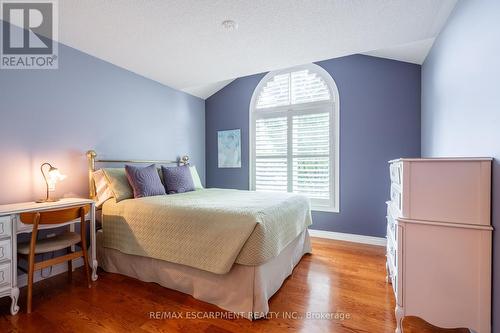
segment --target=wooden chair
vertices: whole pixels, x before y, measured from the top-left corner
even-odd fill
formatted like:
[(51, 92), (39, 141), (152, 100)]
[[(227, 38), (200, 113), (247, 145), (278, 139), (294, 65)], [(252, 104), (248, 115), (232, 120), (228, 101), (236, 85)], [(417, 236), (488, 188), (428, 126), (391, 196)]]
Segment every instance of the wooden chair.
[[(27, 313), (31, 313), (32, 307), (32, 297), (34, 272), (60, 263), (67, 262), (68, 266), (68, 278), (71, 282), (72, 274), (72, 260), (81, 257), (83, 257), (86, 276), (89, 289), (91, 286), (91, 281), (88, 263), (88, 259), (86, 237), (86, 223), (85, 216), (89, 209), (89, 205), (78, 207), (74, 207), (66, 209), (32, 213), (24, 213), (20, 214), (21, 221), (26, 224), (33, 224), (33, 229), (30, 243), (22, 243), (18, 244), (18, 255), (28, 261), (28, 281), (27, 304)], [(37, 241), (38, 229), (40, 225), (59, 224), (71, 221), (80, 218), (80, 233), (70, 232), (69, 231), (53, 237)], [(62, 250), (66, 248), (67, 254), (35, 263), (35, 255)], [(81, 250), (76, 252), (72, 252), (71, 247), (80, 243)]]
[(414, 316), (405, 316), (402, 321), (402, 333), (475, 333), (471, 330), (466, 328), (449, 328), (447, 329), (438, 327), (430, 324), (424, 320), (418, 317)]

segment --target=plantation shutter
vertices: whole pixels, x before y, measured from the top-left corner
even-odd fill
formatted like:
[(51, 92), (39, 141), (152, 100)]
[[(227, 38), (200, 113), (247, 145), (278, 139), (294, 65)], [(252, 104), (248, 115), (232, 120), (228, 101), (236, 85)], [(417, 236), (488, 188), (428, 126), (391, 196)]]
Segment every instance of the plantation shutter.
[(325, 101), (330, 99), (330, 92), (327, 85), (320, 76), (315, 73), (312, 73), (307, 70), (302, 70), (291, 73), (291, 99), (290, 103), (293, 104), (308, 103), (312, 102)]
[(282, 106), (330, 100), (330, 95), (329, 88), (322, 78), (315, 73), (311, 73), (308, 69), (295, 72), (277, 75), (264, 86), (261, 93), (258, 98), (256, 108), (261, 109)]
[(336, 199), (334, 171), (337, 162), (333, 159), (337, 149), (332, 138), (334, 137), (334, 102), (331, 89), (322, 76), (307, 67), (299, 70), (276, 74), (266, 81), (256, 96), (251, 118), (253, 122), (252, 144), (252, 178), (251, 187), (258, 191), (270, 191), (291, 192), (308, 196), (311, 200), (313, 207), (321, 207), (334, 210)]
[(256, 190), (273, 191), (282, 191), (286, 192), (288, 183), (287, 174), (287, 117), (278, 117), (276, 118), (264, 118), (256, 120), (256, 141), (255, 145), (256, 153), (255, 169), (256, 177)]
[(313, 199), (329, 199), (330, 193), (330, 172), (329, 153), (330, 149), (329, 130), (329, 113), (319, 113), (315, 114), (298, 115), (293, 117), (293, 128), (292, 132), (293, 150), (293, 169), (292, 174), (293, 184), (292, 188), (293, 192), (306, 195)]
[(290, 104), (290, 75), (288, 72), (287, 74), (279, 75), (274, 76), (272, 80), (268, 81), (266, 85), (263, 88), (261, 93), (258, 98), (256, 108), (259, 109), (288, 105)]

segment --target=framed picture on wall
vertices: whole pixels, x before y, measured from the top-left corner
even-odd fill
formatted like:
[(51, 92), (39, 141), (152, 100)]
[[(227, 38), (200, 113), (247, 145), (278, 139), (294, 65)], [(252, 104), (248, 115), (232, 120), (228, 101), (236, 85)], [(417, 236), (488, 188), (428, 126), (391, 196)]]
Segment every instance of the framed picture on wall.
[(225, 130), (217, 131), (218, 141), (218, 168), (241, 168), (241, 129), (233, 129), (231, 130)]

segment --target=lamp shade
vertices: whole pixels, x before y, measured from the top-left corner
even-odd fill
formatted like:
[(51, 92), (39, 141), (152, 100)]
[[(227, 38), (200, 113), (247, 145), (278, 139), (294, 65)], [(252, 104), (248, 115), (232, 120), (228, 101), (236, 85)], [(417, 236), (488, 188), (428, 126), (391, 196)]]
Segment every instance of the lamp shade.
[(56, 168), (51, 166), (48, 172), (47, 181), (49, 185), (49, 190), (53, 191), (55, 190), (55, 186), (58, 181), (61, 181), (65, 179), (66, 177), (66, 175), (61, 174), (59, 170), (59, 169)]
[[(49, 192), (51, 192), (55, 191), (56, 183), (65, 179), (67, 177), (66, 176), (60, 173), (59, 169), (53, 166), (49, 163), (43, 163), (40, 168), (41, 171), (43, 176), (46, 183), (46, 197), (47, 198), (36, 201), (39, 202), (57, 201), (58, 200), (51, 199), (49, 196)], [(48, 168), (47, 172), (44, 172), (44, 166), (48, 166)]]

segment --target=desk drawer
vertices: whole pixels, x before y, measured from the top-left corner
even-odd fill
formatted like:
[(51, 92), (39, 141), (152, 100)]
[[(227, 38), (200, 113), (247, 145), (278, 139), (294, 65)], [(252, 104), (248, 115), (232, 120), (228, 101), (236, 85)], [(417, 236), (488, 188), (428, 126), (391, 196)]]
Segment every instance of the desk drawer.
[(11, 219), (10, 215), (6, 216), (0, 216), (0, 238), (10, 237), (11, 233)]
[(10, 286), (11, 282), (11, 265), (10, 263), (0, 264), (0, 288), (8, 286)]
[(13, 259), (12, 258), (11, 248), (12, 249), (11, 241), (10, 239), (0, 240), (0, 262)]

